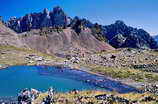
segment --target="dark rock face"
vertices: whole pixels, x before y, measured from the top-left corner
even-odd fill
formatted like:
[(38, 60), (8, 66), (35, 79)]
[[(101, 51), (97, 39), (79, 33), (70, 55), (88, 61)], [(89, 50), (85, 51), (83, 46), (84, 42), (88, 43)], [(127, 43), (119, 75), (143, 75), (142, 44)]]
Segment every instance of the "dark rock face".
[(43, 27), (49, 27), (64, 28), (68, 25), (69, 19), (64, 12), (60, 7), (55, 7), (52, 12), (51, 10), (50, 12), (46, 9), (44, 9), (44, 11), (40, 13), (36, 13), (28, 14), (23, 17), (19, 18), (14, 17), (10, 19), (7, 23), (8, 27), (9, 27), (15, 31), (19, 33), (29, 31), (32, 29), (39, 29)]
[(76, 33), (79, 33), (86, 28), (91, 28), (95, 25), (93, 24), (89, 21), (85, 19), (80, 19), (80, 18), (76, 16), (74, 19), (73, 18), (70, 24), (70, 27), (75, 30)]
[(105, 26), (105, 34), (104, 34), (107, 38), (109, 41), (109, 42), (113, 47), (118, 48), (126, 47), (135, 48), (149, 48), (153, 49), (158, 48), (158, 46), (155, 40), (151, 37), (149, 33), (148, 33), (144, 30), (143, 29), (139, 29), (128, 26), (122, 21), (116, 21), (115, 23), (107, 26)]
[(56, 7), (52, 10), (54, 11), (50, 13), (51, 18), (53, 26), (58, 27), (66, 27), (68, 23), (68, 20), (66, 19), (68, 19), (66, 15), (63, 10), (59, 7)]
[(41, 19), (41, 27), (47, 27), (52, 26), (52, 23), (49, 11), (47, 10), (49, 9), (44, 9)]

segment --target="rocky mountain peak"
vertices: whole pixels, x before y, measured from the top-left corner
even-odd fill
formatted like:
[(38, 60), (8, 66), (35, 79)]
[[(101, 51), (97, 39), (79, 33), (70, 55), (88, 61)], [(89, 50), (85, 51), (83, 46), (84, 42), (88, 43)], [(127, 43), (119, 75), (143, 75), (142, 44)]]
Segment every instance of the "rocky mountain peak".
[(61, 7), (57, 6), (53, 8), (53, 12), (59, 14), (60, 13), (64, 13), (63, 9)]
[(40, 17), (41, 23), (41, 25), (39, 26), (44, 27), (48, 27), (52, 26), (52, 23), (49, 10), (46, 8), (42, 11), (44, 12), (41, 14), (41, 19)]
[(49, 11), (46, 7), (43, 11), (43, 14), (49, 15)]
[(59, 27), (62, 28), (60, 27), (65, 28), (68, 24), (68, 19), (67, 21), (68, 18), (64, 11), (63, 10), (63, 9), (58, 6), (54, 8), (52, 13), (50, 15), (52, 20), (53, 26), (54, 27)]
[(122, 20), (118, 20), (114, 22), (116, 23), (114, 24), (119, 25), (125, 25), (125, 24)]
[(15, 18), (15, 17), (10, 19), (7, 23), (7, 26), (14, 30), (15, 31), (19, 33), (29, 31), (32, 29), (39, 29), (45, 27), (61, 27), (63, 28), (67, 26), (68, 24), (68, 18), (67, 16), (62, 9), (58, 6), (54, 8), (53, 11), (49, 12), (49, 10), (45, 8), (43, 11), (44, 12), (34, 13), (28, 14), (24, 16), (19, 18)]

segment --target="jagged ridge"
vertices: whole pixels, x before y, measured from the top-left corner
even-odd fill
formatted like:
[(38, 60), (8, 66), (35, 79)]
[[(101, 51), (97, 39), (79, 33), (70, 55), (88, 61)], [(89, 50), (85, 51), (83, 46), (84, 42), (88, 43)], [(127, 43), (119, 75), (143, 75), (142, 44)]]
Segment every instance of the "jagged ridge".
[(99, 40), (109, 42), (113, 47), (118, 48), (126, 47), (135, 48), (149, 48), (154, 49), (158, 48), (158, 46), (155, 40), (151, 37), (149, 33), (142, 29), (139, 29), (128, 26), (122, 21), (117, 21), (113, 24), (105, 26), (97, 24), (97, 23), (94, 24), (89, 21), (85, 19), (81, 19), (77, 17), (76, 17), (73, 19), (67, 16), (64, 12), (60, 7), (55, 7), (52, 12), (51, 10), (50, 12), (46, 9), (44, 9), (44, 11), (40, 13), (36, 13), (28, 14), (26, 16), (19, 18), (11, 18), (7, 23), (8, 27), (9, 27), (15, 31), (20, 33), (22, 32), (29, 31), (32, 29), (39, 29), (45, 27), (61, 28), (64, 29), (70, 27), (77, 33), (79, 34), (81, 31), (87, 28), (91, 29), (93, 37), (94, 36)]

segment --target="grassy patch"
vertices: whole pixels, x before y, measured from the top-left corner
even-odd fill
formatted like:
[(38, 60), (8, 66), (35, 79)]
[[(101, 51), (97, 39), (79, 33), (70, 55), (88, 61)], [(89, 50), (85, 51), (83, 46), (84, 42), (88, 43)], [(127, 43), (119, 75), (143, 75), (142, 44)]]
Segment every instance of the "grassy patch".
[(140, 82), (145, 82), (149, 81), (147, 82), (154, 81), (158, 81), (158, 74), (156, 73), (145, 72), (140, 70), (138, 70), (127, 68), (118, 68), (108, 67), (93, 65), (89, 65), (87, 66), (86, 64), (86, 67), (89, 67), (90, 68), (92, 72), (99, 73), (103, 75), (109, 76), (113, 78), (127, 79), (127, 78)]
[(35, 55), (44, 57), (46, 59), (51, 60), (60, 61), (61, 59), (53, 55), (46, 54), (41, 52), (39, 52), (35, 50), (23, 48), (19, 48), (11, 46), (0, 46), (0, 64), (3, 65), (3, 64), (6, 65), (10, 65), (8, 66), (13, 65), (35, 65), (36, 63), (36, 62), (29, 64), (28, 63), (25, 57), (32, 54)]

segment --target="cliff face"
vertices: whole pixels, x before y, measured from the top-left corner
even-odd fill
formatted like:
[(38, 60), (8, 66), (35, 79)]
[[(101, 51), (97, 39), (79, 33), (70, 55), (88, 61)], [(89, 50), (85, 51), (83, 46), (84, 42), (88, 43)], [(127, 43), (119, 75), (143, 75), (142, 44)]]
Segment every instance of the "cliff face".
[(69, 19), (60, 7), (55, 7), (52, 12), (51, 10), (50, 12), (46, 9), (43, 10), (45, 11), (38, 13), (34, 13), (28, 14), (23, 17), (19, 18), (14, 17), (10, 18), (10, 19), (7, 23), (8, 27), (19, 33), (29, 31), (32, 29), (38, 29), (44, 27), (61, 27), (63, 28), (67, 26), (68, 24)]
[[(47, 30), (33, 30), (29, 32), (21, 34), (22, 41), (30, 47), (30, 48), (35, 49), (42, 52), (49, 53), (55, 53), (67, 51), (77, 49), (85, 51), (89, 51), (93, 52), (105, 50), (113, 50), (115, 49), (108, 44), (104, 42), (98, 41), (92, 34), (91, 36), (91, 31), (88, 29), (83, 31), (79, 34), (78, 34), (73, 30), (69, 28), (59, 31), (55, 31), (50, 29), (51, 31), (51, 32), (46, 29)], [(24, 35), (27, 34), (27, 36)]]
[(24, 47), (24, 45), (21, 41), (18, 36), (15, 32), (8, 28), (1, 22), (0, 23), (0, 45), (8, 45), (18, 47)]

